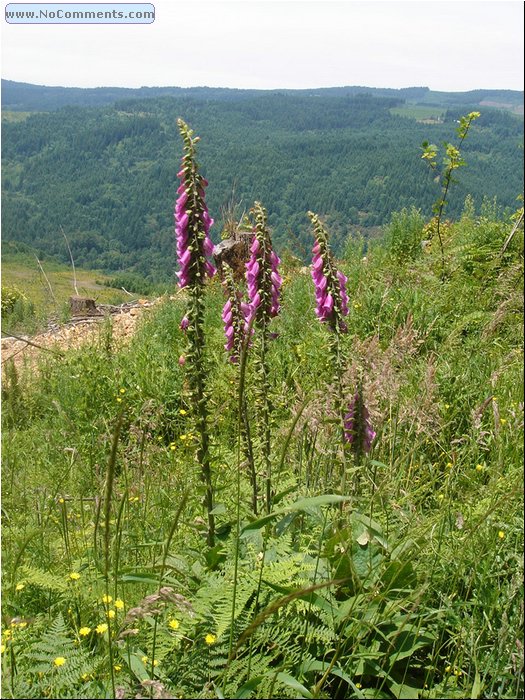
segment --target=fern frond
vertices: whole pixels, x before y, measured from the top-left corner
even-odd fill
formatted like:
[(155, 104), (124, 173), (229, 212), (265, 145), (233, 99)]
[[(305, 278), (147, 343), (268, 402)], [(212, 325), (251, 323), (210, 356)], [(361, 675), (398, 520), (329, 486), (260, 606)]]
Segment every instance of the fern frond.
[(24, 581), (26, 585), (29, 584), (52, 591), (59, 592), (64, 592), (67, 588), (67, 581), (65, 581), (63, 576), (58, 576), (50, 572), (27, 565), (25, 565), (20, 568), (20, 576)]

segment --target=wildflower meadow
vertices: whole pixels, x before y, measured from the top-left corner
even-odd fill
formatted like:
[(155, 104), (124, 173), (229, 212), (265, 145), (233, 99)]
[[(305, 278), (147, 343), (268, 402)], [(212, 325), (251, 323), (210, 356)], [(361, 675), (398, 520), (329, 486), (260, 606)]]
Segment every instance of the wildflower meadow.
[[(477, 112), (462, 119), (455, 147), (448, 143), (442, 158), (436, 145), (423, 143), (423, 157), (438, 174), (434, 212), (394, 211), (382, 238), (368, 241), (349, 235), (341, 255), (332, 253), (329, 224), (319, 212), (303, 212), (312, 229), (308, 260), (275, 249), (267, 216), (273, 202), (253, 202), (231, 239), (243, 256), (240, 266), (217, 260), (213, 219), (206, 203), (206, 162), (200, 160), (198, 136), (180, 119), (182, 166), (173, 187), (177, 288), (151, 311), (127, 344), (114, 337), (110, 317), (103, 321), (95, 343), (60, 354), (42, 353), (38, 360), (3, 366), (2, 571), (2, 697), (11, 698), (518, 698), (524, 693), (523, 600), (523, 208), (502, 212), (494, 202), (466, 200), (458, 220), (445, 219), (447, 206)], [(5, 303), (13, 307), (24, 299), (12, 293)]]

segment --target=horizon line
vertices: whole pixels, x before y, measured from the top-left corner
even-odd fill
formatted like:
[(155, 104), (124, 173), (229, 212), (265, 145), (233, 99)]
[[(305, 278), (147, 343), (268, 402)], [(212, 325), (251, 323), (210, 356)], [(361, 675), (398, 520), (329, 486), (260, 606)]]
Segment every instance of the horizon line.
[(52, 88), (86, 90), (111, 89), (133, 90), (150, 89), (179, 89), (183, 90), (202, 89), (266, 92), (283, 90), (290, 91), (308, 91), (353, 88), (361, 88), (377, 90), (392, 90), (397, 91), (413, 89), (424, 89), (430, 92), (465, 93), (481, 90), (488, 91), (504, 91), (522, 93), (525, 91), (513, 88), (497, 87), (478, 87), (465, 90), (441, 90), (433, 89), (426, 85), (409, 85), (402, 87), (396, 87), (364, 85), (340, 85), (305, 87), (275, 87), (269, 88), (237, 87), (206, 85), (179, 86), (175, 85), (144, 85), (133, 87), (122, 85), (105, 85), (89, 86), (67, 85), (53, 85), (34, 83), (2, 77), (2, 81), (45, 88)]

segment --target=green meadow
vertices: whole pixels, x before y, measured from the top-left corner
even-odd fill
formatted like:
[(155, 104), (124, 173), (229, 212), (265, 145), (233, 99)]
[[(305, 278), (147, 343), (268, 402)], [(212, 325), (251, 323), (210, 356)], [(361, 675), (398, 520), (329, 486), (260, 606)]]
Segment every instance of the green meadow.
[[(239, 396), (245, 396), (248, 420), (256, 435), (256, 359), (249, 348), (240, 368), (226, 359), (221, 313), (225, 295), (216, 277), (206, 285), (204, 314), (207, 412), (216, 534), (213, 548), (207, 544), (203, 488), (198, 461), (197, 407), (188, 394), (185, 335), (178, 325), (187, 310), (182, 295), (155, 308), (124, 348), (114, 341), (110, 320), (102, 325), (96, 343), (58, 356), (43, 355), (37, 367), (4, 365), (2, 503), (2, 695), (7, 698), (83, 698), (130, 697), (175, 698), (513, 698), (523, 695), (523, 396), (522, 391), (523, 231), (518, 228), (507, 244), (515, 223), (488, 206), (476, 216), (469, 201), (459, 221), (442, 228), (445, 275), (436, 239), (423, 250), (424, 220), (416, 209), (395, 214), (379, 242), (349, 239), (338, 264), (348, 277), (348, 331), (342, 339), (344, 396), (351, 397), (359, 385), (375, 435), (370, 453), (344, 460), (337, 425), (327, 328), (315, 318), (312, 278), (290, 259), (283, 270), (282, 310), (270, 327), (277, 334), (267, 349), (272, 508), (267, 513), (262, 485), (253, 504), (251, 479), (240, 441)], [(60, 283), (70, 291), (67, 271), (47, 269), (56, 294)], [(17, 284), (16, 270), (7, 263), (3, 276)], [(43, 297), (46, 291), (35, 271), (32, 283)], [(93, 276), (76, 271), (89, 292)], [(260, 480), (264, 477), (255, 440), (255, 462)]]

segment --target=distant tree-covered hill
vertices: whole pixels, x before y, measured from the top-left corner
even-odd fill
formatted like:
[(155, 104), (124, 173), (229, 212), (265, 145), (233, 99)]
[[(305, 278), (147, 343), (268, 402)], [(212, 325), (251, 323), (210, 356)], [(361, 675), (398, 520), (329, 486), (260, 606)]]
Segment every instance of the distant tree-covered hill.
[[(3, 108), (8, 111), (3, 121), (3, 241), (33, 246), (41, 254), (68, 260), (69, 256), (62, 232), (66, 233), (77, 264), (112, 270), (130, 269), (154, 279), (171, 277), (175, 267), (173, 237), (173, 209), (181, 151), (176, 119), (182, 116), (202, 138), (199, 157), (204, 175), (209, 179), (208, 203), (216, 222), (214, 237), (219, 239), (221, 210), (233, 196), (247, 210), (256, 198), (266, 205), (277, 245), (301, 255), (312, 245), (305, 211), (312, 209), (327, 218), (336, 247), (353, 227), (368, 231), (388, 221), (392, 212), (414, 205), (429, 215), (440, 188), (420, 157), (420, 145), (425, 138), (437, 144), (454, 140), (455, 120), (494, 91), (477, 91), (475, 103), (441, 100), (441, 117), (424, 124), (395, 112), (408, 104), (432, 104), (427, 88), (411, 88), (406, 91), (345, 88), (303, 91), (245, 91), (193, 88), (94, 89), (46, 88), (3, 81)], [(463, 168), (450, 200), (449, 217), (459, 215), (467, 192), (472, 194), (479, 207), (483, 197), (495, 198), (501, 206), (514, 208), (516, 196), (523, 190), (522, 159), (522, 118), (487, 106), (463, 146), (468, 168)], [(17, 117), (8, 110), (38, 113)], [(67, 98), (81, 106), (63, 106)]]
[(295, 90), (266, 90), (199, 87), (184, 88), (171, 86), (159, 87), (126, 88), (112, 87), (82, 88), (36, 85), (2, 79), (1, 84), (3, 109), (15, 111), (53, 111), (65, 106), (77, 106), (90, 107), (108, 105), (125, 98), (148, 99), (164, 96), (226, 101), (237, 101), (276, 93), (298, 96), (347, 97), (359, 94), (367, 94), (379, 97), (392, 97), (404, 102), (423, 104), (437, 104), (442, 106), (457, 105), (480, 105), (487, 103), (523, 113), (523, 92), (508, 90), (475, 90), (464, 92), (454, 92), (432, 91), (427, 87), (411, 87), (398, 89), (386, 88), (374, 88), (363, 86), (348, 86)]

